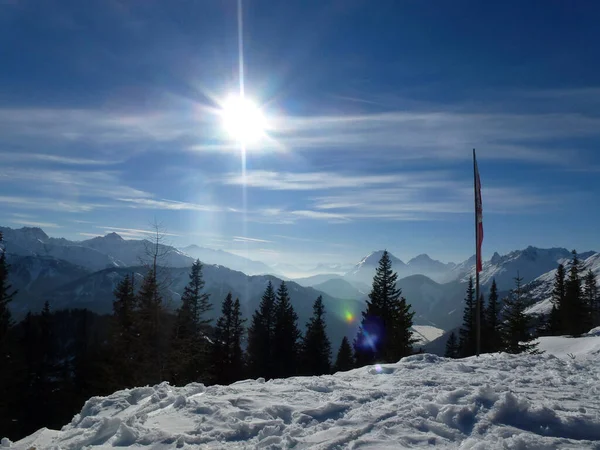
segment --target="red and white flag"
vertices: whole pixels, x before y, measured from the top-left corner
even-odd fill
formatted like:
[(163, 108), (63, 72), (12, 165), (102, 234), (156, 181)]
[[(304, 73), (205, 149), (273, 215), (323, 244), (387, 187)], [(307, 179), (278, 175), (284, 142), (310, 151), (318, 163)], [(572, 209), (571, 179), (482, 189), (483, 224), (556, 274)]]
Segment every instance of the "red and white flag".
[(482, 208), (481, 185), (479, 173), (474, 148), (473, 153), (474, 165), (475, 187), (476, 230), (476, 272), (482, 272), (482, 264), (481, 249), (484, 236), (482, 217)]

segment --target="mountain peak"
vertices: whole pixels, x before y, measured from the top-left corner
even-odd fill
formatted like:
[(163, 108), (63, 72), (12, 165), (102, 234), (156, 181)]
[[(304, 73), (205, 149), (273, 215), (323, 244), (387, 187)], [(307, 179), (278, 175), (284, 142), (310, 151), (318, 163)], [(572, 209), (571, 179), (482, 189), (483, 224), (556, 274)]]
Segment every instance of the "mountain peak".
[[(379, 251), (374, 251), (362, 259), (359, 265), (371, 265), (376, 266), (379, 262), (383, 255), (386, 250), (377, 250)], [(388, 251), (389, 256), (393, 266), (398, 265), (404, 266), (405, 263)]]
[(49, 239), (49, 237), (41, 228), (37, 227), (22, 227), (19, 231), (22, 233), (39, 240), (45, 241)]
[(111, 232), (111, 233), (105, 235), (104, 238), (104, 239), (112, 241), (122, 241), (124, 240), (120, 235), (115, 232)]
[(420, 254), (409, 260), (408, 264), (417, 263), (433, 262), (434, 260), (426, 254)]

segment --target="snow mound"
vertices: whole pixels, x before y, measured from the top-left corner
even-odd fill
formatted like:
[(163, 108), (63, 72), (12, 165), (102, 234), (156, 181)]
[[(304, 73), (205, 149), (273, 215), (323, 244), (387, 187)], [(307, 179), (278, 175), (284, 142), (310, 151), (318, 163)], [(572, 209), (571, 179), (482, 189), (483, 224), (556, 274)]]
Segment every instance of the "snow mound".
[(542, 337), (538, 339), (539, 344), (538, 349), (558, 357), (583, 358), (600, 359), (600, 327), (596, 327), (581, 337), (576, 338), (565, 336), (552, 336)]
[(371, 366), (321, 377), (299, 377), (283, 380), (247, 380), (227, 386), (206, 387), (199, 383), (177, 388), (166, 383), (117, 392), (107, 397), (94, 397), (87, 402), (80, 413), (60, 431), (42, 430), (16, 443), (2, 442), (14, 449), (46, 448), (53, 449), (144, 447), (157, 449), (194, 448), (278, 449), (407, 448), (431, 446), (458, 449), (575, 449), (597, 448), (600, 437), (600, 411), (597, 400), (600, 390), (600, 358), (574, 360), (550, 355), (486, 355), (459, 360), (451, 360), (428, 354), (420, 354), (402, 359), (399, 363)]

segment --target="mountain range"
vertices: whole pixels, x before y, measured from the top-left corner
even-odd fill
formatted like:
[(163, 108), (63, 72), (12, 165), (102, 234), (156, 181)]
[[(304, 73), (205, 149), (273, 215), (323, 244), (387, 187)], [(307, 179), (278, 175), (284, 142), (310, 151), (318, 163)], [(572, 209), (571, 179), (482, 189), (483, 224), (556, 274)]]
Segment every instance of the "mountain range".
[[(44, 300), (50, 300), (55, 307), (87, 307), (98, 312), (109, 312), (112, 306), (112, 289), (125, 273), (136, 272), (140, 278), (143, 271), (140, 261), (144, 259), (149, 244), (148, 240), (126, 240), (115, 233), (82, 241), (72, 241), (50, 237), (39, 228), (26, 227), (19, 229), (0, 227), (3, 234), (11, 268), (11, 283), (20, 290), (13, 307), (17, 314), (23, 314), (30, 308), (39, 309)], [(177, 305), (192, 262), (197, 258), (203, 262), (207, 290), (219, 304), (229, 290), (243, 301), (246, 317), (250, 317), (268, 281), (279, 284), (284, 277), (265, 274), (271, 268), (265, 264), (225, 252), (194, 246), (177, 249), (167, 246), (160, 246), (160, 253), (166, 255), (161, 262), (171, 281), (169, 289), (173, 307)], [(399, 273), (398, 285), (415, 310), (415, 323), (449, 330), (460, 324), (462, 316), (462, 306), (468, 278), (473, 272), (474, 257), (458, 264), (442, 263), (422, 254), (405, 263), (391, 254), (393, 269)], [(366, 256), (345, 273), (330, 272), (287, 281), (302, 323), (307, 319), (314, 300), (319, 294), (323, 296), (332, 317), (331, 326), (343, 331), (335, 332), (340, 336), (355, 325), (344, 322), (346, 313), (357, 319), (370, 290), (373, 276), (383, 251), (379, 250)], [(487, 292), (492, 279), (496, 279), (500, 292), (512, 289), (514, 277), (519, 274), (529, 286), (534, 304), (531, 312), (544, 311), (543, 301), (547, 303), (554, 271), (558, 264), (568, 261), (571, 255), (568, 250), (559, 248), (545, 249), (529, 247), (502, 255), (495, 253), (489, 261), (485, 261), (480, 276), (483, 293)], [(593, 252), (583, 252), (581, 256), (586, 266), (600, 273), (600, 254)]]

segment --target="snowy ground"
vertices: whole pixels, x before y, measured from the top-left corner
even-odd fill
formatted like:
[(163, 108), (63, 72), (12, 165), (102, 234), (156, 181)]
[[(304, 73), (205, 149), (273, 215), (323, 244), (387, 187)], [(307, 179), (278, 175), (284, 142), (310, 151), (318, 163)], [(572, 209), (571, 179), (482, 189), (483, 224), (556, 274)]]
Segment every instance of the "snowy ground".
[(70, 424), (61, 431), (43, 430), (11, 446), (6, 440), (3, 444), (15, 449), (64, 449), (130, 447), (158, 450), (175, 448), (276, 449), (395, 449), (433, 446), (456, 449), (600, 449), (600, 329), (585, 338), (543, 338), (540, 346), (547, 351), (572, 356), (558, 357), (548, 353), (541, 355), (487, 355), (460, 360), (450, 360), (427, 354), (409, 357), (396, 364), (367, 367), (331, 376), (303, 377), (265, 382), (261, 380), (240, 382), (227, 387), (193, 384), (183, 388), (173, 388), (166, 384), (121, 391), (105, 398), (92, 398)]
[(413, 336), (417, 341), (416, 345), (423, 345), (435, 340), (440, 337), (444, 334), (444, 330), (433, 326), (425, 325), (413, 325)]

